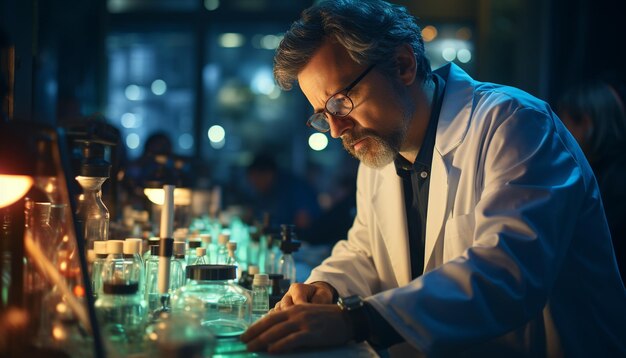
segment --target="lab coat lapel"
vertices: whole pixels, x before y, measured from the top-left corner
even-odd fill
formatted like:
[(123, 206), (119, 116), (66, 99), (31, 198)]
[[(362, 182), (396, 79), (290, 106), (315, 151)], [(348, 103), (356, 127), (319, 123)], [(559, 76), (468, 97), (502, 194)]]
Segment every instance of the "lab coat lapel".
[(449, 204), (454, 201), (454, 197), (449, 198), (449, 188), (457, 187), (458, 176), (449, 174), (452, 168), (448, 168), (451, 162), (452, 151), (461, 144), (467, 132), (472, 111), (474, 82), (464, 71), (454, 64), (450, 64), (437, 71), (446, 79), (446, 87), (439, 119), (432, 161), (427, 215), (424, 270), (425, 272), (434, 268), (443, 263), (443, 239), (445, 222), (450, 210)]
[(386, 246), (393, 266), (394, 274), (400, 287), (410, 282), (410, 256), (408, 244), (408, 238), (405, 207), (401, 179), (397, 174), (393, 162), (380, 170), (381, 178), (375, 195), (372, 200), (374, 211)]
[(424, 273), (442, 264), (437, 258), (443, 257), (441, 244), (435, 249), (444, 225), (448, 198), (448, 181), (447, 170), (443, 158), (437, 153), (433, 153), (431, 169), (431, 176), (429, 192), (425, 244)]

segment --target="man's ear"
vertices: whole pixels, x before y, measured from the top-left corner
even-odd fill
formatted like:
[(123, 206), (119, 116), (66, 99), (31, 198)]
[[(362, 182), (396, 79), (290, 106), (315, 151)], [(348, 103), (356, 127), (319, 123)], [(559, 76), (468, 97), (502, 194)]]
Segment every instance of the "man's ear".
[(408, 44), (404, 44), (397, 47), (395, 53), (397, 66), (397, 71), (400, 81), (407, 86), (411, 85), (415, 81), (416, 73), (416, 67), (417, 65), (415, 55), (412, 47)]

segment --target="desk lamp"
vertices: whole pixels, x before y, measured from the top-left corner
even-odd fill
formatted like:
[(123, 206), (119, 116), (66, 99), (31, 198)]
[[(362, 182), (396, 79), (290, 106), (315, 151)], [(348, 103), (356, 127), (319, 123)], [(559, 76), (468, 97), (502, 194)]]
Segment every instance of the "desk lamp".
[(164, 205), (165, 199), (164, 185), (175, 185), (174, 194), (174, 227), (189, 227), (190, 222), (189, 213), (191, 204), (192, 190), (187, 187), (181, 187), (182, 182), (177, 173), (180, 169), (178, 166), (178, 160), (174, 160), (174, 165), (170, 165), (170, 158), (165, 155), (158, 155), (154, 157), (155, 168), (149, 175), (144, 184), (144, 193), (152, 204), (152, 223), (154, 231), (159, 227), (162, 206)]

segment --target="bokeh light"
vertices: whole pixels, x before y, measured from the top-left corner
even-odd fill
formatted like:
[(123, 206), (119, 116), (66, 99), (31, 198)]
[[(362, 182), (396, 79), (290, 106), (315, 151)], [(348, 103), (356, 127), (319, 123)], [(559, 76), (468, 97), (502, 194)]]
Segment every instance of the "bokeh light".
[(328, 144), (328, 140), (327, 136), (323, 133), (314, 133), (309, 136), (308, 143), (311, 149), (318, 151), (324, 150), (327, 146)]

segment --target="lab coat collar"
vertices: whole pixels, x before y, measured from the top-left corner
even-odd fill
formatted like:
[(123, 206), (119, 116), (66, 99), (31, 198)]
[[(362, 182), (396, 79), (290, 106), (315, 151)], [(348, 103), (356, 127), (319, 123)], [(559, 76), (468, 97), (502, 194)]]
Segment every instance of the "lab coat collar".
[(386, 246), (388, 250), (394, 273), (399, 286), (405, 285), (409, 283), (411, 278), (410, 267), (410, 258), (407, 227), (406, 212), (404, 202), (403, 189), (401, 179), (397, 174), (394, 163), (392, 162), (379, 170), (380, 180), (376, 191), (372, 199), (372, 203), (377, 221)]
[[(429, 205), (427, 218), (424, 269), (426, 272), (441, 263), (436, 259), (440, 256), (435, 252), (439, 235), (442, 229), (445, 218), (448, 189), (447, 170), (443, 156), (451, 151), (461, 143), (467, 131), (472, 107), (474, 80), (456, 65), (449, 64), (437, 70), (438, 74), (446, 80), (446, 88), (439, 120), (435, 145), (436, 150), (433, 154), (429, 195)], [(406, 213), (401, 179), (397, 174), (394, 163), (392, 162), (379, 170), (380, 180), (372, 200), (376, 217), (389, 252), (395, 276), (400, 287), (411, 282), (410, 263)]]
[(474, 91), (476, 83), (472, 78), (455, 64), (451, 63), (435, 71), (446, 79), (446, 89), (444, 95), (435, 144), (436, 151), (433, 153), (426, 228), (424, 268), (425, 272), (443, 264), (443, 242), (442, 231), (445, 225), (446, 215), (448, 211), (448, 186), (456, 186), (456, 183), (450, 183), (451, 179), (447, 162), (445, 156), (461, 144), (464, 139), (468, 129), (472, 112)]
[(455, 64), (450, 63), (434, 71), (446, 80), (446, 86), (437, 131), (437, 135), (435, 147), (441, 156), (445, 156), (462, 142), (468, 129), (470, 116), (473, 105), (473, 98), (475, 82), (470, 76)]

